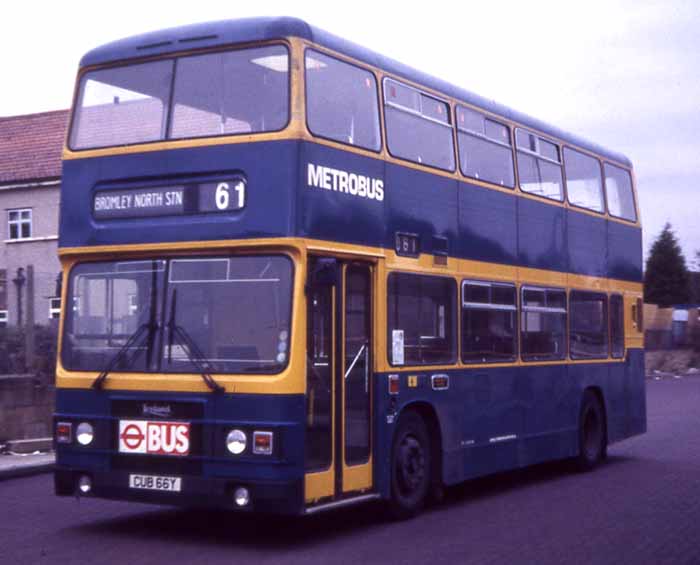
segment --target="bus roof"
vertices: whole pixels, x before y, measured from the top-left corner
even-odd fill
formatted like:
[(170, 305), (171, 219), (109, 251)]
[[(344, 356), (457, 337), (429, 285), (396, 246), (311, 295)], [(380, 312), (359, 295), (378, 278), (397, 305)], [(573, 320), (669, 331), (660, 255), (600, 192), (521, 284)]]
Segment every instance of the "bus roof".
[(263, 41), (291, 37), (300, 37), (408, 80), (508, 119), (525, 127), (531, 128), (630, 167), (632, 162), (624, 155), (604, 148), (596, 144), (461, 88), (417, 70), (311, 25), (300, 19), (285, 17), (264, 17), (202, 23), (150, 32), (115, 41), (89, 51), (80, 62), (80, 68), (128, 59), (178, 52), (187, 49), (194, 49), (227, 45), (234, 43)]

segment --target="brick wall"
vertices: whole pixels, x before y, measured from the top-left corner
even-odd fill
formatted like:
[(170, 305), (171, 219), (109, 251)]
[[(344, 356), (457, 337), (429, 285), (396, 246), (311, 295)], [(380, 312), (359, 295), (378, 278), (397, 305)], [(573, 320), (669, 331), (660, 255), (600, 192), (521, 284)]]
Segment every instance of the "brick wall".
[(33, 375), (13, 375), (9, 376), (0, 376), (0, 442), (8, 440), (48, 437), (52, 436), (52, 414), (54, 409), (55, 391), (53, 386), (39, 382)]

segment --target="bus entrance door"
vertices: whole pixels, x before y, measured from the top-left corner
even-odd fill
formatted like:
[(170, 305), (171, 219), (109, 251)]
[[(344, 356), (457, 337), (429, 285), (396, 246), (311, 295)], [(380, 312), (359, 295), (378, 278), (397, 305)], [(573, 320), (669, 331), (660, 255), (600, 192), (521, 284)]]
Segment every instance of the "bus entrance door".
[(307, 289), (307, 378), (306, 407), (306, 465), (305, 498), (307, 503), (331, 499), (339, 499), (352, 493), (359, 493), (372, 489), (371, 421), (372, 329), (372, 268), (370, 264), (325, 258), (316, 258), (311, 261)]

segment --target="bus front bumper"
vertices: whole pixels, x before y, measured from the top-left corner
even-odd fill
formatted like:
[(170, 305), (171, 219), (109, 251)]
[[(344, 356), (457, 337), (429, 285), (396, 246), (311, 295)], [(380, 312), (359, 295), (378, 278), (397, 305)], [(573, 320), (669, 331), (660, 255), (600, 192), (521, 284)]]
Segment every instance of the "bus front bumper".
[[(54, 472), (54, 484), (56, 496), (89, 497), (188, 507), (205, 507), (237, 510), (241, 511), (282, 514), (301, 514), (303, 510), (303, 479), (286, 482), (238, 480), (229, 477), (219, 478), (196, 476), (165, 477), (160, 475), (161, 481), (156, 481), (155, 476), (125, 471), (99, 471), (57, 467)], [(159, 487), (177, 485), (180, 491), (154, 490), (157, 482)]]

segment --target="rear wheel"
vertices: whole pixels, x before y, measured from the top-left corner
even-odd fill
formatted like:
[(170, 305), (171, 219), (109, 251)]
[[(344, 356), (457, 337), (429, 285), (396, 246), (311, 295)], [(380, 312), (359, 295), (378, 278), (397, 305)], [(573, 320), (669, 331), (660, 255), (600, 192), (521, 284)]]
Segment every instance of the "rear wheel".
[(597, 396), (591, 391), (586, 391), (583, 398), (579, 421), (579, 454), (576, 461), (578, 469), (582, 471), (589, 471), (599, 464), (606, 455), (606, 449), (607, 445), (605, 429), (605, 421), (603, 408)]
[(396, 518), (403, 519), (409, 518), (417, 514), (423, 507), (431, 485), (431, 450), (429, 436), (425, 423), (421, 416), (414, 412), (406, 412), (399, 420), (392, 447), (391, 462), (391, 496), (390, 507), (392, 515)]

